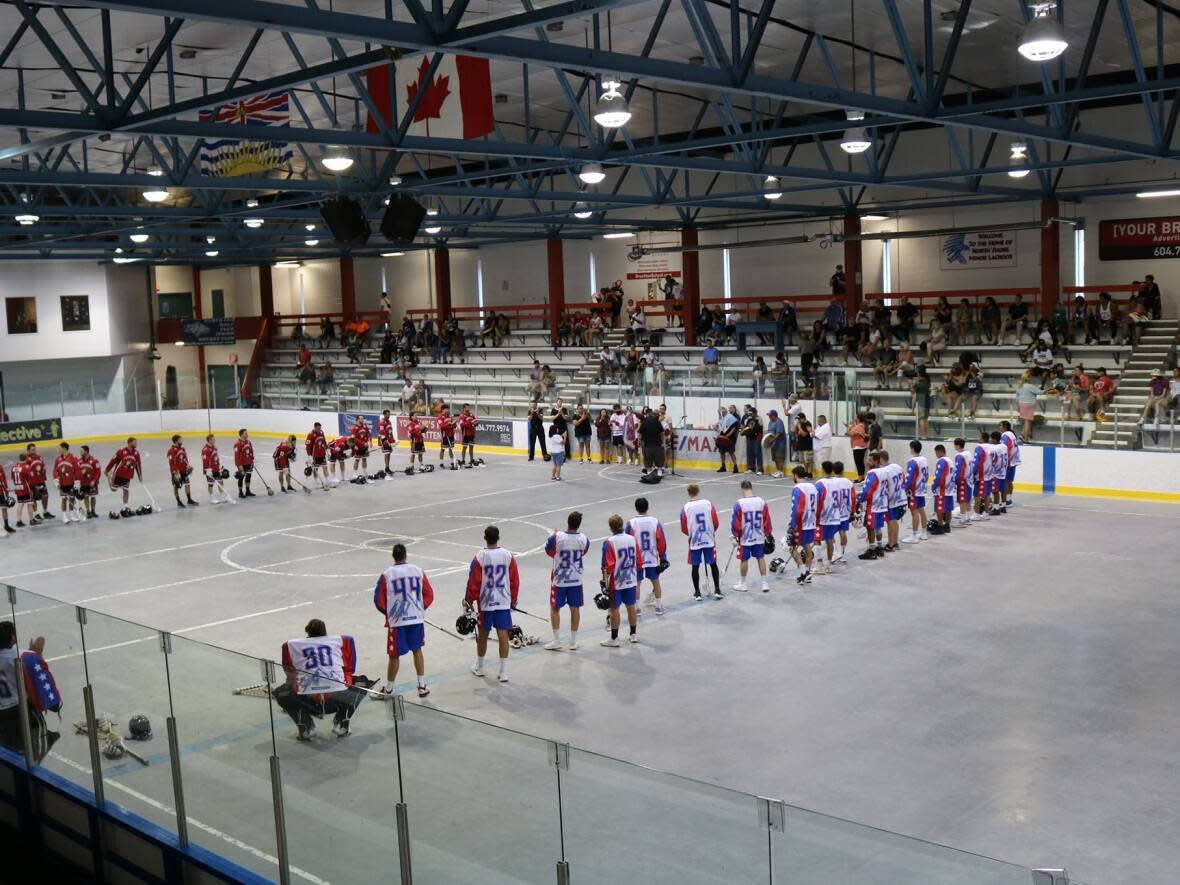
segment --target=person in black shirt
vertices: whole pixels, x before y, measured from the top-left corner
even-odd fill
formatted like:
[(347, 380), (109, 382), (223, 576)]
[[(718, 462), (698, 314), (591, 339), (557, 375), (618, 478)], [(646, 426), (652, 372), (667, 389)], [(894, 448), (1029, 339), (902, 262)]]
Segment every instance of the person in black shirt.
[(902, 297), (896, 311), (897, 323), (893, 328), (894, 335), (899, 338), (909, 342), (911, 333), (918, 313), (918, 308), (910, 302), (907, 296)]
[(813, 446), (812, 427), (804, 412), (796, 414), (796, 422), (793, 435), (793, 448), (799, 460), (808, 471), (812, 471), (813, 455)]
[(837, 265), (834, 272), (830, 278), (829, 283), (833, 295), (841, 295), (845, 294), (846, 288), (846, 277), (843, 265)]
[(528, 461), (534, 461), (534, 447), (539, 443), (544, 460), (548, 461), (550, 457), (548, 453), (546, 439), (544, 431), (542, 409), (536, 400), (530, 406), (527, 418), (528, 424)]
[(1007, 313), (1000, 330), (999, 337), (1001, 344), (1010, 329), (1013, 333), (1013, 345), (1018, 344), (1021, 336), (1027, 324), (1028, 306), (1023, 301), (1022, 295), (1017, 293), (1014, 300), (1008, 307)]
[(637, 431), (642, 450), (644, 468), (643, 473), (648, 475), (654, 468), (657, 473), (662, 475), (665, 464), (664, 445), (664, 428), (657, 413), (645, 406)]

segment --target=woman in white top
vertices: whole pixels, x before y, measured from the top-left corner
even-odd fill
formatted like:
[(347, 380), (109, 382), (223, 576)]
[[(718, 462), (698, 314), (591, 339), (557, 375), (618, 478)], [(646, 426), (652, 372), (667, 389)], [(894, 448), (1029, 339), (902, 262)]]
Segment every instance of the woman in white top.
[(637, 303), (630, 315), (630, 327), (636, 334), (641, 333), (646, 331), (646, 317), (642, 303)]
[(936, 364), (940, 362), (940, 355), (946, 348), (946, 333), (941, 324), (936, 320), (931, 322), (930, 332), (930, 336), (926, 342), (927, 358), (928, 362)]
[(812, 431), (814, 455), (814, 463), (821, 466), (824, 461), (831, 461), (833, 432), (831, 426), (824, 415), (819, 415)]

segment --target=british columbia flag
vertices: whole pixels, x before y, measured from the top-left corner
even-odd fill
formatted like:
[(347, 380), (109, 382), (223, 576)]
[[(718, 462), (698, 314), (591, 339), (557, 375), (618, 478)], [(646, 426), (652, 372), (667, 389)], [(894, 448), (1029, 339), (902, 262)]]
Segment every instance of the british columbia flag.
[(30, 702), (34, 708), (42, 712), (59, 710), (62, 705), (62, 700), (53, 676), (43, 658), (37, 652), (28, 651), (21, 653), (21, 660), (24, 666), (27, 687), (29, 691)]
[[(252, 140), (222, 139), (204, 141), (200, 154), (202, 175), (218, 177), (231, 177), (263, 173), (284, 167), (292, 160), (294, 152), (289, 142)], [(257, 127), (262, 126), (284, 128), (289, 125), (289, 103), (288, 92), (269, 93), (200, 112), (199, 121), (204, 123), (233, 124)]]

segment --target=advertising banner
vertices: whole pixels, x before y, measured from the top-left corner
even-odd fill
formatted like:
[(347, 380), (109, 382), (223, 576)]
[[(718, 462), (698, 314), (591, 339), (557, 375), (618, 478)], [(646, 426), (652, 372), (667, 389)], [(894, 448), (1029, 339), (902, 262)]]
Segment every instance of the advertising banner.
[(62, 423), (60, 418), (0, 423), (0, 445), (11, 445), (43, 442), (62, 438)]
[(944, 270), (953, 270), (984, 267), (1013, 267), (1017, 265), (1017, 246), (1015, 231), (987, 231), (956, 234), (940, 238), (940, 267)]
[(1180, 258), (1180, 216), (1110, 220), (1099, 222), (1099, 259), (1105, 261)]
[(186, 319), (181, 321), (181, 331), (182, 339), (186, 345), (231, 345), (235, 343), (235, 324), (233, 318), (213, 318), (209, 319)]
[[(508, 447), (513, 446), (513, 424), (512, 420), (480, 419), (476, 432), (475, 444)], [(441, 436), (437, 428), (437, 420), (433, 417), (424, 417), (419, 419), (423, 425), (426, 442), (440, 443)], [(396, 420), (396, 431), (398, 440), (408, 440), (408, 417), (398, 416)], [(461, 435), (456, 428), (456, 444), (461, 443)]]

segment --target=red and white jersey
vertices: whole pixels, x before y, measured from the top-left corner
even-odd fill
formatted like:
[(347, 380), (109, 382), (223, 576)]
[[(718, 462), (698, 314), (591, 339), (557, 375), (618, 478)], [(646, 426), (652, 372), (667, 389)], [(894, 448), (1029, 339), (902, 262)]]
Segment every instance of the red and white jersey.
[(129, 481), (138, 475), (142, 475), (142, 466), (139, 451), (126, 446), (117, 450), (106, 466), (105, 472), (109, 473), (113, 470), (116, 478)]
[(28, 454), (26, 462), (28, 470), (28, 480), (31, 486), (37, 486), (45, 484), (47, 480), (47, 469), (44, 461), (39, 454)]
[(639, 420), (637, 415), (633, 412), (628, 411), (625, 415), (623, 430), (624, 439), (630, 448), (637, 441), (637, 431)]
[(1014, 467), (1020, 465), (1021, 461), (1020, 444), (1018, 438), (1014, 432), (1008, 430), (1001, 433), (1001, 444), (1005, 446), (1008, 454), (1008, 467)]
[(837, 483), (838, 479), (834, 477), (825, 477), (815, 481), (816, 493), (816, 517), (819, 525), (839, 525), (843, 519)]
[(907, 499), (904, 472), (900, 464), (891, 462), (880, 469), (888, 485), (888, 506), (892, 508), (903, 507), (907, 505)]
[(247, 439), (238, 439), (234, 445), (234, 462), (236, 467), (252, 466), (254, 463), (254, 453), (252, 442)]
[(339, 436), (328, 446), (333, 458), (338, 459), (345, 457), (352, 446), (353, 442), (351, 437), (347, 436)]
[(635, 537), (640, 554), (639, 566), (645, 568), (657, 567), (662, 561), (667, 560), (667, 545), (665, 533), (662, 524), (657, 518), (645, 515), (636, 517), (629, 520), (625, 528), (625, 533)]
[(377, 435), (380, 446), (392, 446), (394, 443), (394, 427), (393, 423), (390, 419), (383, 416), (378, 422), (377, 427)]
[(953, 496), (954, 492), (953, 473), (954, 467), (950, 458), (943, 456), (936, 461), (932, 490), (933, 496), (939, 497)]
[(473, 439), (478, 425), (478, 420), (473, 414), (465, 412), (458, 415), (458, 421), (462, 434), (465, 439)]
[(88, 486), (96, 484), (101, 474), (101, 466), (98, 460), (91, 453), (78, 457), (78, 474), (79, 482), (84, 486)]
[(220, 472), (221, 467), (219, 453), (215, 444), (207, 443), (202, 447), (201, 454), (203, 471), (210, 474)]
[(0, 467), (0, 496), (6, 495), (8, 491), (8, 480), (6, 471), (1, 464)]
[(53, 468), (53, 475), (55, 480), (59, 485), (68, 487), (74, 485), (78, 476), (78, 463), (76, 458), (71, 452), (56, 457)]
[(612, 412), (609, 417), (609, 423), (612, 436), (619, 437), (623, 437), (627, 417), (625, 413), (621, 411), (619, 412)]
[(638, 582), (637, 566), (639, 553), (637, 541), (634, 537), (626, 534), (619, 534), (606, 539), (603, 544), (602, 557), (602, 571), (611, 590), (617, 590), (635, 588)]
[(167, 451), (167, 456), (170, 472), (176, 474), (182, 474), (189, 470), (189, 460), (185, 448), (181, 445), (171, 445)]
[(839, 503), (841, 522), (850, 521), (852, 513), (855, 496), (855, 488), (852, 481), (842, 476), (837, 476), (825, 481), (827, 487)]
[(578, 532), (557, 531), (549, 535), (544, 552), (554, 560), (551, 575), (551, 586), (556, 587), (581, 587), (584, 577), (584, 558), (590, 547), (590, 540), (585, 533)]
[(367, 423), (358, 421), (351, 429), (350, 434), (353, 438), (355, 447), (359, 449), (368, 448), (371, 441), (372, 435)]
[(519, 589), (519, 575), (515, 558), (509, 551), (499, 547), (477, 550), (470, 566), (465, 599), (470, 603), (477, 603), (480, 611), (506, 610), (515, 606)]
[(997, 444), (991, 444), (990, 449), (989, 465), (993, 471), (992, 478), (999, 480), (1005, 480), (1008, 467), (1009, 454), (1007, 448), (1001, 443)]
[(404, 563), (390, 566), (378, 577), (374, 592), (374, 606), (385, 615), (388, 627), (392, 629), (397, 627), (423, 623), (425, 619), (425, 611), (433, 602), (434, 592), (424, 571), (416, 566)]
[(19, 462), (12, 466), (11, 471), (13, 492), (18, 495), (26, 495), (29, 491), (30, 485), (28, 481), (28, 471), (27, 464)]
[(346, 634), (288, 640), (282, 646), (282, 662), (285, 669), (294, 674), (294, 692), (301, 695), (327, 694), (343, 690), (346, 686), (351, 684), (356, 663), (356, 651), (354, 639)]
[(796, 536), (801, 539), (804, 532), (814, 531), (816, 523), (818, 490), (815, 485), (809, 482), (802, 482), (796, 484), (792, 490), (790, 524)]
[(731, 525), (731, 533), (739, 539), (739, 543), (743, 546), (761, 545), (773, 533), (769, 507), (759, 495), (740, 498), (733, 506)]
[(437, 418), (436, 426), (440, 434), (443, 438), (451, 439), (454, 437), (457, 423), (452, 416), (442, 415)]
[(681, 510), (680, 519), (681, 531), (688, 536), (689, 550), (716, 548), (716, 531), (719, 527), (719, 517), (713, 504), (708, 499), (695, 499), (687, 502)]
[(407, 423), (407, 432), (412, 442), (424, 442), (424, 432), (422, 424), (418, 419), (411, 417)]
[(313, 429), (307, 436), (305, 440), (305, 450), (308, 456), (316, 460), (320, 460), (326, 457), (327, 449), (327, 445), (326, 438), (322, 430)]
[(910, 458), (907, 463), (905, 483), (907, 492), (917, 497), (926, 495), (929, 485), (929, 465), (926, 457), (919, 455)]
[(272, 454), (273, 463), (276, 470), (281, 470), (289, 468), (294, 455), (294, 446), (289, 445), (285, 442), (280, 442), (276, 447)]

